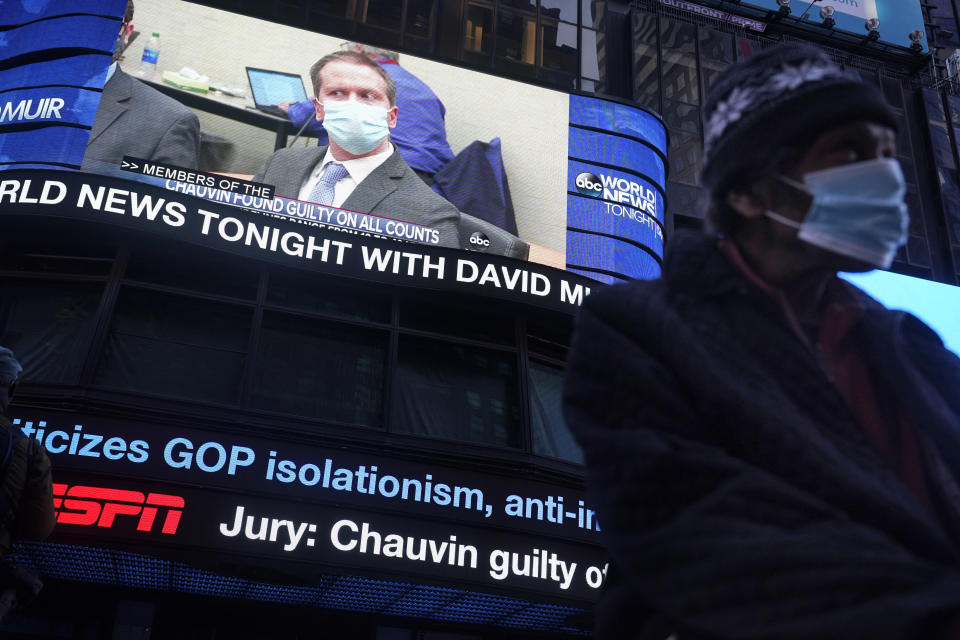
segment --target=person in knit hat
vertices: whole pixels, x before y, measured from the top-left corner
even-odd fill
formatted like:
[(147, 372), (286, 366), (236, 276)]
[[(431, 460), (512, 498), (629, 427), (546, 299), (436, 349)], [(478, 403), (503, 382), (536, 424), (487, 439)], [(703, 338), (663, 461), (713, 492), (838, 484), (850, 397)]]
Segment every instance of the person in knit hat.
[(903, 176), (895, 157), (896, 122), (877, 90), (835, 64), (823, 51), (809, 46), (783, 45), (771, 48), (721, 73), (703, 104), (705, 146), (702, 183), (710, 192), (703, 231), (675, 233), (668, 243), (661, 278), (604, 288), (587, 297), (578, 319), (568, 364), (564, 401), (566, 422), (584, 450), (588, 494), (611, 559), (596, 617), (598, 638), (778, 638), (960, 638), (960, 361), (917, 317), (885, 308), (837, 276), (837, 270), (858, 271), (888, 267), (905, 240), (908, 221)]

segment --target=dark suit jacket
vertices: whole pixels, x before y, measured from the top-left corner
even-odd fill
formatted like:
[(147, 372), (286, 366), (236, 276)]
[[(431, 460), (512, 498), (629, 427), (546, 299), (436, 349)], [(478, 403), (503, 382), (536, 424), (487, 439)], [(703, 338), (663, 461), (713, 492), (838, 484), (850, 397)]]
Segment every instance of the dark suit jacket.
[(607, 589), (598, 611), (599, 638), (638, 638), (643, 609), (651, 611), (681, 638), (880, 639), (933, 637), (960, 613), (960, 499), (955, 478), (960, 470), (960, 362), (921, 321), (906, 313), (887, 310), (863, 294), (868, 309), (851, 333), (884, 391), (894, 397), (917, 428), (936, 512), (928, 511), (880, 453), (812, 352), (791, 330), (777, 304), (739, 273), (704, 235), (679, 232), (669, 245), (662, 279), (603, 288), (590, 295), (582, 308), (568, 362), (565, 404), (566, 422), (584, 448), (589, 492), (612, 560)]
[[(344, 209), (410, 222), (439, 230), (440, 246), (459, 248), (458, 233), (460, 214), (456, 208), (433, 191), (423, 181), (407, 164), (396, 148), (393, 154), (361, 182), (340, 207)], [(283, 149), (275, 152), (253, 180), (274, 185), (276, 195), (289, 198), (297, 198), (301, 187), (311, 171), (326, 153), (327, 146)]]
[(104, 88), (92, 128), (81, 170), (102, 173), (118, 172), (121, 159), (125, 155), (191, 168), (198, 167), (200, 132), (198, 117), (185, 106), (130, 76), (118, 68)]

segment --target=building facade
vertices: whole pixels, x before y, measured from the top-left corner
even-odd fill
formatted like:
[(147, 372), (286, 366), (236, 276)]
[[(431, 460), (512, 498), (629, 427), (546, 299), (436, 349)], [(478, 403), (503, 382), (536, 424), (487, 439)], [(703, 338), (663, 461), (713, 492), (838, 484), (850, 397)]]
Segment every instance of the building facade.
[[(22, 201), (0, 214), (0, 344), (12, 347), (29, 367), (12, 417), (42, 441), (54, 457), (61, 528), (50, 542), (21, 544), (14, 559), (42, 573), (49, 585), (33, 608), (0, 627), (11, 638), (161, 638), (359, 637), (374, 640), (435, 640), (590, 636), (592, 606), (602, 582), (604, 559), (589, 505), (584, 503), (580, 452), (563, 425), (560, 407), (563, 367), (576, 307), (590, 281), (494, 257), (467, 254), (473, 265), (498, 284), (471, 289), (465, 278), (403, 277), (408, 265), (376, 278), (330, 265), (310, 266), (260, 252), (222, 230), (219, 244), (198, 231), (190, 239), (134, 221), (92, 221), (77, 211), (52, 212)], [(950, 77), (959, 30), (957, 0), (921, 5), (928, 51), (836, 32), (797, 9), (792, 17), (722, 1), (608, 0), (208, 0), (196, 5), (391, 49), (420, 58), (560, 92), (600, 97), (658, 112), (669, 133), (665, 184), (665, 215), (656, 221), (662, 245), (677, 228), (699, 226), (704, 192), (698, 181), (703, 145), (701, 104), (713, 80), (724, 68), (778, 42), (798, 40), (819, 43), (837, 61), (879, 87), (899, 119), (898, 155), (908, 182), (910, 237), (891, 270), (947, 284), (960, 285), (960, 79)], [(464, 258), (424, 248), (416, 268)], [(547, 305), (536, 291), (542, 281), (565, 301)], [(360, 246), (386, 251), (393, 245), (353, 239)], [(238, 224), (258, 219), (237, 213)]]

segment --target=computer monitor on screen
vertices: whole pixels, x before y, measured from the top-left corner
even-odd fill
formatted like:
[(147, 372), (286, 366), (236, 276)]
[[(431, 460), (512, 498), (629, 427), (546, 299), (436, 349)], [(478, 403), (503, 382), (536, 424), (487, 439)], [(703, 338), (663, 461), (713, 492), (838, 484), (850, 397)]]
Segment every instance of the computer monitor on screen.
[(307, 96), (302, 79), (300, 75), (258, 68), (246, 67), (247, 75), (256, 109), (285, 118), (285, 113), (275, 106), (283, 102), (300, 102), (306, 100)]

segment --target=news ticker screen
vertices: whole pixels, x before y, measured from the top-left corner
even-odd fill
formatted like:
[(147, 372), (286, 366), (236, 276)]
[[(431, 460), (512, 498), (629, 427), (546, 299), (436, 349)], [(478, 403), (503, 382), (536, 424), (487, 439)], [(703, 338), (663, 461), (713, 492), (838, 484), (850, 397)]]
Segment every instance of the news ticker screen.
[(606, 557), (598, 542), (599, 523), (581, 491), (555, 485), (459, 469), (452, 464), (413, 462), (398, 457), (196, 429), (53, 412), (15, 415), (14, 424), (43, 444), (55, 469), (54, 502), (58, 522), (53, 541), (157, 550), (175, 558), (186, 553), (220, 554), (275, 562), (292, 575), (322, 566), (337, 570), (360, 569), (384, 574), (444, 580), (586, 602), (595, 600), (606, 574)]
[[(116, 73), (110, 69), (112, 51), (122, 49), (121, 21), (125, 0), (85, 1), (68, 6), (52, 2), (17, 2), (15, 10), (5, 12), (7, 46), (0, 55), (0, 170), (75, 170), (149, 184), (220, 207), (244, 208), (269, 218), (356, 235), (369, 235), (529, 260), (605, 282), (659, 276), (665, 212), (666, 132), (661, 119), (639, 108), (602, 99), (554, 91), (404, 54), (397, 65), (380, 64), (398, 85), (398, 121), (391, 134), (407, 165), (435, 176), (433, 188), (471, 217), (456, 228), (440, 221), (423, 198), (397, 198), (356, 188), (365, 195), (334, 207), (303, 199), (296, 189), (317, 161), (309, 152), (327, 139), (309, 102), (300, 105), (305, 134), (292, 141), (300, 123), (291, 107), (289, 122), (255, 111), (245, 71), (247, 67), (300, 75), (309, 92), (313, 90), (308, 70), (320, 57), (339, 50), (343, 40), (176, 0), (138, 4), (131, 23), (139, 36), (125, 50)], [(273, 179), (253, 180), (272, 160), (281, 129), (300, 156), (283, 173), (297, 173), (296, 188)], [(160, 33), (156, 69), (142, 65), (141, 54), (151, 33)], [(576, 43), (557, 34), (557, 47), (575, 47)], [(405, 146), (411, 131), (421, 136), (412, 148)], [(199, 137), (189, 131), (193, 117), (199, 120)], [(469, 46), (488, 46), (482, 38)]]

